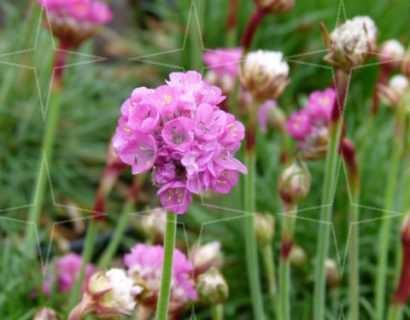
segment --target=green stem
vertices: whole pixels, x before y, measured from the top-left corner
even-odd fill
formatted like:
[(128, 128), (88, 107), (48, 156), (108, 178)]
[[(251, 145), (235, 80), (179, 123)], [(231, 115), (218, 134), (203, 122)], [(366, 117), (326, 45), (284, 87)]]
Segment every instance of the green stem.
[(170, 296), (170, 290), (173, 265), (173, 256), (175, 244), (176, 230), (176, 222), (177, 220), (176, 215), (170, 212), (167, 212), (167, 218), (165, 234), (164, 245), (164, 250), (163, 265), (161, 283), (157, 308), (156, 316), (156, 320), (167, 320), (168, 316), (168, 308)]
[(85, 241), (85, 246), (82, 255), (82, 263), (80, 271), (77, 279), (72, 289), (70, 298), (69, 303), (69, 309), (71, 310), (78, 302), (80, 294), (85, 277), (85, 270), (87, 265), (91, 260), (95, 242), (95, 240), (98, 230), (99, 222), (91, 218), (90, 224), (89, 224)]
[(261, 290), (260, 286), (259, 267), (257, 251), (257, 246), (254, 225), (255, 201), (255, 175), (256, 157), (254, 149), (245, 151), (245, 164), (248, 169), (248, 173), (245, 178), (244, 196), (245, 204), (245, 210), (248, 214), (245, 219), (245, 231), (246, 253), (249, 283), (251, 291), (251, 296), (254, 315), (254, 319), (263, 320), (265, 319)]
[(223, 320), (224, 318), (223, 304), (219, 304), (212, 307), (212, 320)]
[(290, 262), (289, 257), (290, 251), (293, 245), (294, 237), (295, 217), (297, 213), (297, 206), (293, 205), (284, 204), (285, 212), (282, 222), (282, 234), (281, 247), (280, 268), (279, 272), (280, 292), (281, 320), (291, 320), (290, 303)]
[(328, 255), (330, 235), (330, 226), (332, 215), (332, 204), (333, 194), (336, 183), (336, 174), (338, 159), (338, 154), (341, 131), (341, 118), (331, 125), (330, 132), (331, 136), (329, 142), (326, 160), (324, 184), (323, 185), (321, 206), (320, 221), (318, 235), (318, 241), (314, 290), (314, 320), (323, 320), (325, 316), (325, 302), (326, 280), (326, 273), (325, 262)]
[(352, 196), (352, 203), (350, 207), (349, 214), (349, 224), (351, 227), (350, 241), (349, 248), (349, 290), (350, 320), (359, 320), (359, 287), (360, 289), (359, 280), (360, 282), (359, 273), (359, 233), (358, 231), (359, 227), (358, 223), (359, 217), (359, 209), (358, 205), (359, 199), (359, 193), (355, 192)]
[(201, 71), (202, 65), (202, 53), (203, 49), (202, 38), (202, 29), (204, 20), (203, 18), (205, 7), (205, 0), (196, 1), (197, 6), (196, 9), (197, 16), (191, 17), (191, 68), (194, 70)]
[(395, 304), (391, 305), (389, 312), (388, 320), (401, 320), (403, 315), (403, 306), (399, 304)]
[(377, 274), (376, 275), (375, 300), (376, 320), (384, 320), (385, 302), (386, 280), (388, 255), (391, 224), (391, 220), (389, 216), (394, 208), (394, 203), (397, 181), (397, 176), (400, 164), (400, 159), (402, 144), (402, 134), (404, 118), (402, 107), (398, 107), (396, 110), (396, 117), (395, 130), (393, 142), (393, 148), (391, 156), (390, 168), (388, 173), (384, 208), (382, 225), (381, 225), (379, 242)]
[(55, 133), (59, 117), (60, 105), (60, 101), (62, 93), (62, 87), (58, 84), (54, 83), (53, 86), (50, 99), (50, 103), (47, 112), (47, 116), (44, 133), (43, 134), (42, 145), (41, 149), (42, 151), (37, 170), (37, 176), (32, 196), (32, 201), (33, 205), (29, 208), (28, 221), (25, 231), (25, 235), (24, 246), (27, 253), (31, 254), (35, 252), (36, 239), (35, 228), (38, 224), (40, 213), (44, 199), (44, 193), (46, 188), (47, 176), (47, 172), (46, 163), (50, 167), (53, 146), (55, 138)]
[(272, 244), (267, 244), (262, 247), (262, 256), (264, 261), (266, 277), (268, 280), (269, 295), (270, 294), (273, 311), (277, 320), (281, 319), (280, 313), (280, 309), (279, 298), (277, 294), (276, 276), (275, 263), (273, 255)]
[(103, 254), (99, 260), (98, 265), (101, 268), (106, 268), (109, 264), (116, 252), (119, 246), (122, 239), (129, 220), (129, 214), (133, 211), (135, 203), (134, 199), (129, 199), (125, 204), (122, 211), (112, 238), (109, 244)]

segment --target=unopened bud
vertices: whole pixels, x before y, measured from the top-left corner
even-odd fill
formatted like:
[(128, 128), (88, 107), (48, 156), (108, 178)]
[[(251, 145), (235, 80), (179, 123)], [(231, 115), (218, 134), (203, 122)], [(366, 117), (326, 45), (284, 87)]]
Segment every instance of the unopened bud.
[(336, 28), (330, 35), (325, 31), (324, 31), (329, 53), (325, 56), (325, 60), (348, 73), (352, 68), (360, 66), (364, 64), (376, 50), (377, 29), (372, 19), (366, 16), (358, 16), (351, 20), (348, 20), (344, 23)]
[(407, 50), (407, 51), (404, 56), (403, 59), (401, 67), (402, 68), (402, 72), (409, 80), (410, 78), (410, 50)]
[(217, 268), (221, 268), (223, 263), (223, 257), (221, 251), (221, 245), (219, 241), (215, 241), (204, 245), (198, 245), (193, 248), (191, 252), (191, 259), (194, 269), (195, 274), (200, 274), (208, 270), (213, 267)]
[(152, 210), (147, 214), (143, 215), (140, 219), (140, 229), (147, 239), (149, 239), (153, 243), (162, 243), (164, 236), (165, 232), (166, 216), (166, 211), (161, 208), (156, 208)]
[(335, 288), (339, 286), (341, 281), (341, 277), (338, 268), (337, 264), (334, 260), (328, 259), (327, 259), (325, 263), (326, 271), (326, 278), (331, 288)]
[(394, 39), (392, 39), (383, 43), (380, 48), (379, 53), (379, 59), (380, 63), (391, 69), (399, 68), (403, 57), (405, 52), (405, 50), (402, 44), (398, 41)]
[(297, 160), (286, 167), (282, 173), (279, 182), (279, 192), (282, 199), (285, 204), (292, 205), (296, 205), (300, 203), (307, 195), (310, 189), (311, 179), (309, 172), (304, 163), (299, 160)]
[(303, 248), (299, 247), (301, 246), (294, 245), (291, 250), (289, 260), (290, 258), (290, 262), (294, 267), (298, 267), (299, 268), (304, 266), (307, 260), (307, 256), (306, 253)]
[(401, 75), (394, 75), (390, 80), (388, 84), (379, 86), (379, 96), (380, 100), (386, 104), (391, 107), (395, 107), (400, 104), (405, 93), (410, 87), (410, 82), (405, 76)]
[(275, 100), (268, 100), (259, 106), (258, 115), (258, 121), (262, 131), (267, 133), (268, 129), (268, 126), (274, 129), (279, 131), (283, 131), (286, 129), (286, 125), (287, 121), (285, 113), (278, 107)]
[(215, 305), (223, 303), (226, 301), (229, 295), (229, 288), (227, 283), (224, 277), (221, 272), (217, 269), (213, 267), (206, 272), (202, 274), (198, 277), (197, 288), (198, 295), (201, 302), (211, 305)]
[(257, 240), (259, 244), (259, 245), (263, 246), (268, 244), (271, 243), (274, 235), (275, 222), (274, 217), (270, 214), (264, 214), (256, 213), (254, 219), (254, 226)]
[(268, 8), (271, 13), (276, 14), (280, 14), (285, 13), (293, 9), (293, 8), (295, 4), (295, 0), (255, 0), (256, 5), (261, 8)]
[(241, 72), (241, 82), (244, 87), (251, 92), (254, 98), (263, 101), (270, 99), (276, 99), (281, 95), (290, 81), (288, 77), (289, 71), (289, 66), (283, 59), (283, 54), (279, 52), (258, 50), (258, 51), (247, 53)]
[(49, 308), (40, 308), (36, 313), (33, 318), (33, 320), (59, 320), (60, 318), (54, 310)]

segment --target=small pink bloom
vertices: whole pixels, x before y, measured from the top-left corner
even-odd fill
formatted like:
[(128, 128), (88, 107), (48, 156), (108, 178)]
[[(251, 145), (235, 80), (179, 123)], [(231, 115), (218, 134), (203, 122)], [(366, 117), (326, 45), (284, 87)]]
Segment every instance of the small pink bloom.
[(171, 182), (163, 186), (158, 190), (158, 194), (160, 198), (161, 205), (167, 210), (174, 212), (176, 214), (181, 214), (185, 213), (188, 209), (189, 205), (192, 201), (191, 193), (187, 190), (186, 186), (183, 182), (175, 181), (176, 182)]
[[(130, 128), (145, 133), (150, 133), (156, 129), (159, 122), (159, 115), (158, 111), (156, 107), (150, 104), (146, 103), (141, 103), (136, 107), (132, 108), (129, 114), (128, 123)], [(131, 98), (131, 104), (133, 103)]]
[(332, 88), (328, 88), (323, 91), (314, 91), (309, 97), (306, 108), (311, 118), (312, 123), (317, 123), (326, 124), (330, 121), (331, 115), (332, 110), (335, 102), (336, 96), (335, 90)]
[(192, 144), (194, 140), (194, 120), (184, 117), (179, 117), (166, 123), (162, 131), (162, 136), (165, 142), (170, 146), (176, 150), (181, 151), (187, 151)]
[(310, 118), (308, 112), (304, 109), (301, 110), (293, 113), (290, 118), (287, 124), (287, 130), (290, 135), (297, 140), (303, 140), (310, 133), (311, 129)]
[(38, 2), (40, 5), (41, 6), (49, 12), (55, 11), (59, 10), (62, 6), (63, 4), (63, 0), (38, 0)]
[(238, 182), (239, 176), (237, 171), (229, 170), (223, 170), (218, 177), (214, 178), (213, 176), (211, 179), (211, 189), (216, 192), (225, 194), (230, 192), (230, 191), (236, 184)]
[(92, 3), (90, 15), (90, 19), (93, 23), (100, 24), (105, 24), (109, 22), (113, 17), (113, 14), (109, 7), (104, 3), (97, 0), (96, 0), (92, 2)]
[(225, 128), (225, 131), (220, 141), (222, 144), (227, 145), (237, 143), (243, 140), (245, 135), (245, 129), (244, 125), (240, 122), (236, 120), (234, 116), (230, 114), (227, 114), (227, 124)]
[(224, 111), (217, 109), (216, 111), (211, 105), (205, 104), (201, 104), (198, 108), (196, 114), (194, 129), (197, 137), (204, 140), (213, 140), (222, 133), (225, 127), (226, 123), (226, 114)]
[(151, 135), (136, 132), (132, 134), (132, 139), (125, 139), (123, 135), (116, 134), (113, 139), (113, 146), (115, 151), (121, 160), (132, 167), (132, 173), (137, 174), (145, 172), (149, 170), (153, 167), (156, 157), (157, 153), (157, 149), (156, 142), (153, 136)]
[(203, 58), (204, 62), (209, 66), (211, 70), (221, 76), (226, 74), (234, 78), (237, 76), (239, 69), (239, 64), (241, 56), (241, 48), (231, 48), (233, 49), (220, 48), (222, 49), (210, 50), (204, 53)]
[[(63, 292), (69, 290), (75, 282), (81, 269), (82, 259), (78, 254), (73, 253), (69, 253), (59, 259), (56, 265), (56, 269), (58, 274), (58, 291)], [(88, 264), (85, 271), (86, 277), (84, 286), (91, 276), (95, 271), (95, 268), (90, 264)]]
[(91, 9), (91, 4), (90, 0), (66, 0), (66, 8), (68, 12), (69, 12), (71, 16), (80, 21), (85, 20), (87, 20), (90, 15)]
[(160, 166), (159, 166), (155, 169), (153, 177), (154, 183), (158, 185), (162, 185), (167, 183), (175, 179), (176, 177), (176, 171), (175, 166), (171, 163), (165, 163), (164, 165)]

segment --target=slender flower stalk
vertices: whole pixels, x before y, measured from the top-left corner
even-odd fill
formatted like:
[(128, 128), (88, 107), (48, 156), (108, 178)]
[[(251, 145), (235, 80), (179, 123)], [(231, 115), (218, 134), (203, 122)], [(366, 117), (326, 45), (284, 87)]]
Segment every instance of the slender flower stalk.
[(394, 208), (394, 202), (397, 184), (397, 177), (400, 165), (401, 152), (403, 151), (403, 146), (406, 132), (405, 131), (406, 105), (405, 103), (406, 99), (403, 99), (403, 103), (395, 108), (395, 125), (393, 137), (393, 147), (391, 155), (390, 168), (388, 172), (383, 216), (386, 217), (382, 221), (379, 237), (379, 242), (380, 246), (379, 250), (375, 289), (376, 320), (383, 320), (385, 308), (385, 299), (386, 279), (389, 245), (390, 238), (391, 220), (387, 217)]
[(248, 120), (246, 134), (245, 166), (248, 168), (248, 173), (244, 182), (244, 206), (245, 210), (248, 214), (245, 219), (245, 237), (246, 253), (248, 272), (249, 286), (250, 284), (252, 305), (255, 319), (259, 319), (264, 320), (265, 318), (260, 282), (259, 267), (256, 237), (254, 225), (255, 205), (255, 190), (256, 168), (256, 152), (255, 148), (256, 130), (256, 112), (250, 112)]
[(302, 162), (297, 161), (289, 164), (283, 171), (280, 178), (278, 189), (283, 202), (284, 214), (282, 224), (281, 247), (279, 276), (280, 286), (280, 302), (281, 310), (280, 314), (282, 320), (291, 320), (290, 299), (290, 253), (292, 249), (294, 241), (294, 233), (297, 211), (297, 205), (304, 200), (308, 193), (310, 188), (311, 179), (308, 170)]
[(35, 243), (35, 231), (33, 226), (37, 225), (43, 204), (47, 180), (47, 171), (51, 161), (52, 154), (55, 137), (55, 133), (58, 122), (60, 110), (60, 101), (63, 90), (63, 83), (64, 67), (66, 63), (67, 56), (66, 45), (60, 41), (59, 48), (56, 53), (54, 64), (54, 69), (55, 71), (51, 86), (51, 90), (50, 103), (47, 109), (47, 115), (41, 150), (42, 150), (41, 156), (39, 163), (34, 191), (32, 198), (33, 205), (30, 207), (28, 221), (25, 232), (25, 239), (24, 246), (28, 254), (34, 253)]
[(263, 20), (265, 16), (269, 13), (269, 9), (266, 7), (258, 7), (260, 6), (256, 7), (249, 20), (244, 32), (242, 36), (241, 44), (243, 48), (244, 52), (244, 56), (250, 50), (252, 43), (252, 41), (257, 30), (257, 29)]
[(332, 217), (332, 207), (331, 205), (336, 182), (336, 175), (338, 159), (339, 143), (341, 135), (342, 123), (341, 116), (344, 108), (347, 89), (350, 82), (350, 74), (346, 74), (342, 70), (338, 70), (335, 81), (336, 97), (331, 116), (331, 121), (329, 125), (329, 132), (330, 138), (328, 144), (326, 157), (325, 174), (322, 195), (320, 218), (323, 223), (319, 224), (318, 243), (314, 292), (314, 319), (320, 320), (324, 319), (325, 313), (325, 309), (326, 273), (325, 262), (327, 258), (329, 248), (330, 232), (330, 224), (325, 222), (330, 222)]
[(227, 36), (226, 41), (227, 47), (235, 47), (236, 43), (237, 30), (238, 10), (238, 0), (229, 0), (228, 9), (227, 30)]
[(129, 216), (135, 207), (135, 204), (138, 198), (140, 190), (141, 184), (143, 183), (145, 176), (140, 174), (139, 176), (135, 177), (132, 185), (130, 189), (129, 194), (116, 226), (116, 228), (114, 231), (113, 236), (105, 251), (98, 262), (98, 266), (101, 268), (107, 268), (110, 262), (114, 256), (120, 244), (124, 234), (127, 224), (129, 220)]
[(349, 319), (354, 320), (359, 320), (359, 289), (360, 285), (359, 274), (359, 232), (358, 228), (359, 212), (359, 205), (358, 207), (360, 189), (359, 174), (356, 152), (353, 144), (348, 139), (343, 139), (340, 145), (340, 152), (344, 160), (347, 171), (348, 182), (351, 199), (351, 203), (349, 211), (349, 224), (350, 228), (349, 249), (349, 305), (350, 309), (349, 312), (350, 316)]
[(395, 293), (393, 297), (392, 305), (389, 312), (389, 320), (397, 320), (402, 318), (403, 309), (407, 302), (410, 292), (410, 212), (405, 217), (403, 222), (401, 234), (402, 256), (402, 263), (400, 277)]
[(176, 224), (177, 218), (175, 214), (167, 212), (167, 218), (165, 234), (164, 243), (163, 264), (161, 281), (161, 285), (159, 294), (156, 315), (156, 320), (168, 320), (168, 309), (170, 297), (170, 293), (173, 261), (175, 243), (176, 233)]

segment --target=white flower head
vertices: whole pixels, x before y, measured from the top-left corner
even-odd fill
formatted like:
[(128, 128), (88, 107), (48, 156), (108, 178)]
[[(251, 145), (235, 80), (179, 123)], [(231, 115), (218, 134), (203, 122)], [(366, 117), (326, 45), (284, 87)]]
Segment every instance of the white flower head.
[(410, 88), (410, 83), (408, 79), (404, 76), (399, 74), (392, 77), (387, 85), (383, 85), (379, 87), (379, 95), (380, 99), (390, 107), (394, 107), (398, 106), (401, 102), (404, 96), (406, 91)]
[(135, 288), (133, 280), (129, 277), (123, 269), (114, 268), (107, 271), (106, 274), (111, 284), (112, 288), (113, 303), (119, 308), (124, 310), (131, 311), (135, 306), (134, 294), (138, 291), (138, 288)]
[(381, 63), (389, 64), (392, 68), (396, 68), (400, 66), (401, 61), (400, 61), (403, 57), (405, 52), (405, 48), (404, 47), (398, 40), (392, 39), (383, 43), (380, 48), (379, 53), (379, 59)]
[(359, 16), (347, 21), (339, 26), (330, 34), (329, 53), (324, 59), (345, 70), (349, 70), (353, 67), (361, 66), (376, 49), (377, 29), (372, 19), (366, 16)]
[(289, 66), (283, 58), (283, 54), (280, 52), (259, 50), (254, 52), (251, 52), (246, 55), (243, 67), (241, 71), (241, 78), (243, 86), (252, 93), (255, 98), (262, 100), (275, 99), (282, 94), (285, 88), (290, 82), (288, 78), (289, 72)]

